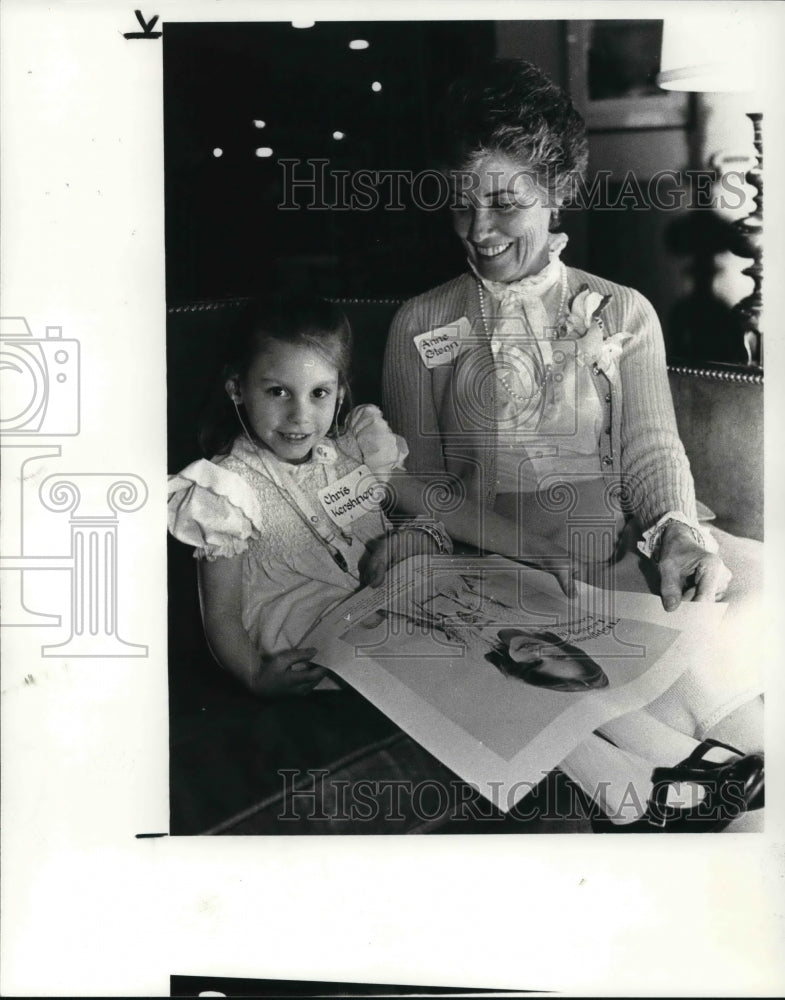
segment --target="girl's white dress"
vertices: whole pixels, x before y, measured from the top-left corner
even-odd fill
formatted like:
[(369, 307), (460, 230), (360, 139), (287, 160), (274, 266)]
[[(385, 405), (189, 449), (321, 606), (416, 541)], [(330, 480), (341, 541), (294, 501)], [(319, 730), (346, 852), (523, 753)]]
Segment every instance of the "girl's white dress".
[[(338, 537), (347, 569), (342, 569), (321, 537), (337, 531), (318, 499), (318, 492), (364, 464), (380, 483), (386, 482), (393, 470), (403, 470), (408, 449), (404, 440), (390, 430), (377, 406), (363, 405), (351, 411), (343, 434), (316, 445), (308, 461), (298, 466), (280, 461), (269, 451), (262, 452), (243, 435), (237, 437), (228, 456), (196, 461), (169, 479), (168, 528), (177, 539), (195, 547), (195, 558), (208, 559), (242, 557), (242, 623), (256, 649), (267, 655), (296, 647), (310, 628), (327, 609), (359, 588), (359, 564), (368, 543), (385, 534), (389, 524), (379, 508), (363, 511)], [(292, 484), (294, 495), (306, 499), (305, 511), (286, 496), (275, 482), (276, 475), (284, 484)]]

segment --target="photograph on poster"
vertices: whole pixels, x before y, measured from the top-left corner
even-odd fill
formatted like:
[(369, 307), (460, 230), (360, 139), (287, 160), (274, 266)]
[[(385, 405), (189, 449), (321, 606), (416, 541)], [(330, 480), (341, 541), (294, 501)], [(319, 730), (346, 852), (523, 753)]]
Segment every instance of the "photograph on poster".
[[(336, 683), (342, 671), (307, 631), (406, 551), (437, 555), (449, 547), (496, 552), (617, 590), (650, 593), (654, 608), (677, 604), (683, 590), (729, 603), (728, 636), (761, 585), (760, 367), (741, 316), (726, 308), (735, 339), (697, 370), (680, 363), (698, 350), (700, 330), (670, 320), (692, 316), (686, 273), (704, 247), (686, 245), (684, 232), (733, 226), (721, 216), (734, 184), (710, 171), (709, 149), (693, 154), (687, 93), (670, 97), (656, 86), (663, 21), (553, 22), (444, 21), (167, 24), (163, 37), (170, 516), (169, 615), (171, 833), (497, 832), (499, 822), (471, 823), (451, 799), (438, 816), (402, 815), (382, 801), (391, 781), (457, 783), (444, 758), (394, 704)], [(727, 828), (731, 818), (717, 804), (741, 787), (743, 826), (759, 827), (763, 774), (760, 694), (755, 671), (722, 640), (727, 666), (718, 685), (708, 645), (683, 661), (685, 677), (625, 724), (634, 736), (600, 734), (581, 755), (578, 736), (528, 781), (550, 791), (537, 822), (504, 825), (514, 832)], [(694, 802), (649, 823), (656, 767), (693, 789)], [(376, 790), (371, 823), (324, 810), (347, 781)], [(603, 119), (615, 132), (599, 134), (594, 110), (609, 98), (661, 108), (650, 120)], [(736, 427), (715, 458), (704, 446), (718, 412)], [(609, 818), (630, 795), (641, 802), (636, 816)], [(455, 671), (453, 699), (480, 697)], [(523, 607), (515, 601), (496, 629), (518, 625)], [(726, 479), (731, 448), (741, 454), (737, 482)], [(447, 633), (468, 637), (472, 627), (455, 614)], [(530, 715), (519, 719), (525, 738), (539, 733)], [(379, 619), (394, 645), (396, 616)], [(311, 825), (293, 802), (313, 803)], [(585, 78), (574, 72), (579, 47)]]

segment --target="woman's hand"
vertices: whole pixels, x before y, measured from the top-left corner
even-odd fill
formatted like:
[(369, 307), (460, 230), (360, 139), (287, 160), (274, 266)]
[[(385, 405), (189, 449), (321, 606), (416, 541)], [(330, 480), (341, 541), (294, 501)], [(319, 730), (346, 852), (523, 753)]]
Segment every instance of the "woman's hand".
[(323, 667), (311, 664), (308, 660), (316, 654), (316, 648), (289, 649), (276, 654), (262, 657), (257, 672), (251, 677), (250, 688), (255, 695), (268, 698), (309, 694), (327, 672)]
[(566, 550), (547, 539), (532, 533), (527, 533), (523, 536), (524, 540), (523, 547), (525, 554), (513, 557), (519, 562), (544, 571), (555, 577), (564, 594), (569, 598), (574, 598), (577, 593), (576, 582), (584, 578), (584, 567), (580, 562), (574, 561)]
[[(480, 551), (497, 553), (510, 559), (545, 570), (555, 576), (563, 592), (569, 597), (574, 597), (577, 591), (575, 580), (580, 579), (580, 569), (573, 564), (567, 551), (544, 537), (526, 532), (522, 538), (517, 520), (487, 508), (475, 490), (468, 489), (459, 502), (439, 511), (439, 518), (453, 542), (460, 542)], [(435, 483), (409, 474), (402, 474), (391, 479), (399, 508), (412, 516), (429, 516), (432, 512), (426, 500), (427, 492)], [(380, 584), (388, 564), (384, 564)]]
[(381, 537), (369, 545), (366, 554), (360, 561), (360, 581), (362, 585), (377, 588), (382, 584), (390, 567), (412, 556), (430, 553), (438, 554), (439, 548), (434, 538), (425, 531), (404, 526)]
[(661, 600), (666, 611), (672, 611), (679, 607), (685, 588), (695, 585), (694, 601), (718, 601), (724, 597), (732, 575), (719, 556), (708, 552), (698, 544), (688, 526), (673, 520), (665, 527), (662, 537), (659, 562)]

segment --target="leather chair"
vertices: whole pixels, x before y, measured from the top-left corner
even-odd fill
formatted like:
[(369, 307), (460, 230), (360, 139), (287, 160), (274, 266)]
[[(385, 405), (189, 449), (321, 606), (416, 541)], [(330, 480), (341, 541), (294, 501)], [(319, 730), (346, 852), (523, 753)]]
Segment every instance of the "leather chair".
[[(215, 666), (203, 637), (191, 551), (169, 539), (169, 574), (170, 778), (173, 834), (471, 832), (582, 832), (588, 829), (588, 803), (559, 771), (551, 773), (527, 800), (526, 820), (489, 813), (482, 803), (465, 796), (455, 775), (407, 737), (380, 712), (353, 691), (320, 694), (311, 698), (274, 703), (256, 702)], [(763, 511), (762, 458), (763, 378), (739, 372), (673, 367), (670, 376), (680, 431), (692, 465), (699, 498), (715, 512), (719, 526), (735, 533), (761, 539)], [(222, 335), (244, 300), (228, 299), (169, 308), (167, 344), (168, 373), (169, 469), (172, 473), (200, 456), (194, 431), (216, 370)], [(460, 817), (451, 804), (414, 824), (378, 815), (358, 823), (338, 816), (337, 797), (342, 782), (364, 778), (392, 785), (414, 775), (455, 789), (464, 799)], [(400, 300), (340, 300), (354, 331), (352, 386), (354, 403), (380, 403), (383, 350), (390, 324)]]

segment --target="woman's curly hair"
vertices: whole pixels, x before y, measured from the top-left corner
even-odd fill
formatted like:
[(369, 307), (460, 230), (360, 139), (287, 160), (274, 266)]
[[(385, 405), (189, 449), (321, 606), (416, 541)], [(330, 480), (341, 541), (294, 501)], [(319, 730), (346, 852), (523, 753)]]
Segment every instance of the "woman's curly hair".
[(532, 170), (539, 184), (548, 192), (554, 206), (571, 201), (578, 182), (585, 176), (588, 148), (585, 124), (566, 93), (550, 81), (538, 67), (522, 60), (505, 59), (495, 61), (476, 73), (455, 81), (448, 90), (440, 114), (440, 135), (437, 140), (439, 161), (443, 170), (466, 170), (485, 154), (500, 152), (515, 160), (522, 168)]

